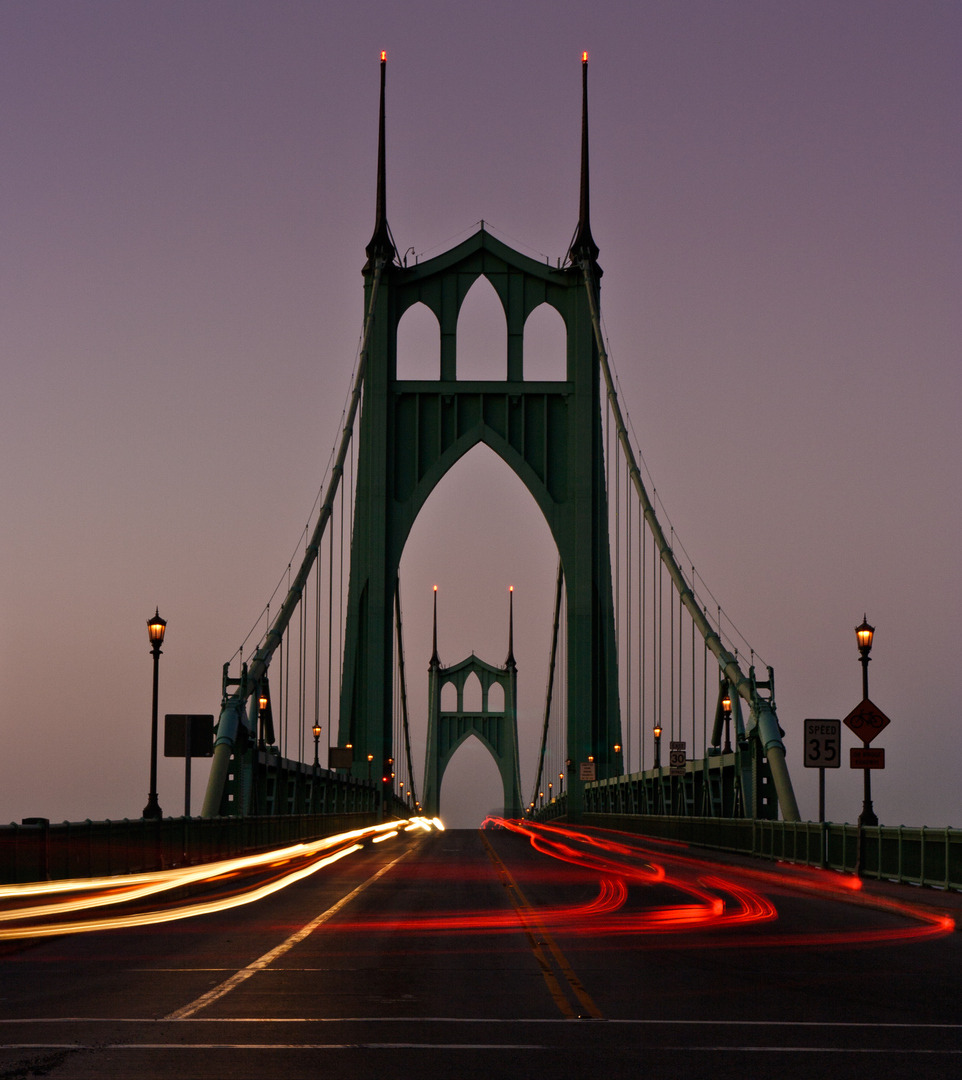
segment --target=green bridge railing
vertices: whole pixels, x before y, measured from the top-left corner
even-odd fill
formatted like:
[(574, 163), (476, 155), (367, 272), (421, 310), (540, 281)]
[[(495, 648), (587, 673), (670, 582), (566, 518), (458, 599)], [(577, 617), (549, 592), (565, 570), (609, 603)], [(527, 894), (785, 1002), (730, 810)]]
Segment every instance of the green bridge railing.
[(136, 819), (50, 823), (43, 819), (29, 819), (23, 823), (0, 827), (0, 883), (6, 884), (142, 873), (215, 861), (328, 836), (376, 824), (379, 820), (408, 816), (400, 802), (382, 815), (374, 811), (237, 817)]
[[(681, 842), (709, 849), (831, 869), (866, 877), (962, 892), (962, 830), (949, 828), (890, 826), (861, 827), (848, 823), (788, 822), (779, 820), (735, 819), (589, 813), (582, 818), (585, 825), (645, 835), (652, 838)], [(535, 815), (544, 820), (560, 820), (561, 814)]]

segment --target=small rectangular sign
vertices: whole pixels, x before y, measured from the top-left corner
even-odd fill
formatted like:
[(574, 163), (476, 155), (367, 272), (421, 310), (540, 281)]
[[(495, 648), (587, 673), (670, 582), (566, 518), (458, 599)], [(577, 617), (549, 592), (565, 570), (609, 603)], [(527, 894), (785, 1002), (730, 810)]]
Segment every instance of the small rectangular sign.
[(681, 749), (675, 749), (673, 743), (669, 755), (669, 759), (670, 775), (684, 775), (686, 771), (686, 755), (685, 744), (681, 743)]
[(840, 742), (841, 736), (841, 721), (837, 719), (804, 719), (804, 766), (822, 768), (839, 768), (841, 764)]
[(213, 757), (214, 715), (186, 714), (166, 714), (164, 733), (164, 757)]
[(596, 780), (596, 762), (580, 762), (579, 777), (581, 781), (592, 782)]
[(885, 753), (884, 748), (880, 748), (864, 746), (850, 748), (850, 766), (854, 769), (885, 769)]
[(332, 747), (329, 748), (329, 767), (333, 769), (344, 768), (348, 769), (352, 767), (354, 758), (353, 751), (353, 747)]

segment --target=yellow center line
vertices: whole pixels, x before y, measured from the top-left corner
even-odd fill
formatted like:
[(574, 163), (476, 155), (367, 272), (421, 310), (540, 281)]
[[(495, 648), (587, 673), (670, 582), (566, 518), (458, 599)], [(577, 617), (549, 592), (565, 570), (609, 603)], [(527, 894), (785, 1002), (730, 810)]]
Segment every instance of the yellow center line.
[[(513, 906), (518, 914), (534, 955), (541, 968), (548, 990), (563, 1016), (569, 1019), (589, 1017), (593, 1019), (604, 1019), (603, 1015), (584, 987), (581, 981), (552, 937), (539, 922), (534, 909), (504, 863), (481, 831), (480, 836), (488, 854), (499, 874)], [(580, 1012), (573, 1007), (558, 977), (559, 973), (580, 1007)], [(549, 959), (541, 945), (545, 945), (550, 953)], [(552, 958), (558, 975), (551, 964)]]

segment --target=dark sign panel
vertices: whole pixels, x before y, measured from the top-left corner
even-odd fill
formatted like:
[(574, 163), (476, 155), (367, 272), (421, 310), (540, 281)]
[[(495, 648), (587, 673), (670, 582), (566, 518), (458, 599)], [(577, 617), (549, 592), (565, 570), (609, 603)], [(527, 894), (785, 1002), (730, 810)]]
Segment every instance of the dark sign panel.
[(164, 742), (164, 757), (213, 757), (214, 715), (180, 714), (166, 714), (165, 719)]
[(866, 698), (857, 705), (848, 716), (844, 718), (843, 723), (859, 738), (866, 744), (870, 743), (891, 721), (873, 702)]
[(352, 767), (354, 758), (352, 747), (329, 747), (329, 767), (335, 769), (343, 768), (348, 769)]
[(865, 746), (850, 748), (850, 767), (854, 769), (885, 769), (885, 753), (884, 748), (875, 748)]

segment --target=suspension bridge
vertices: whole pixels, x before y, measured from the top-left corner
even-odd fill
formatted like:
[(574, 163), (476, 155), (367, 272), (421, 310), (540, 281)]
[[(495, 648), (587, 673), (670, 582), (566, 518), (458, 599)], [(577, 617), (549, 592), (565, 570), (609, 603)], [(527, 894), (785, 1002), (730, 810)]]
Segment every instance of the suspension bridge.
[[(357, 797), (373, 806), (444, 813), (438, 801), (445, 768), (464, 741), (476, 737), (495, 758), (503, 784), (505, 809), (549, 814), (575, 822), (607, 800), (618, 777), (618, 807), (636, 813), (799, 819), (776, 711), (772, 668), (756, 669), (754, 649), (732, 643), (720, 606), (665, 532), (647, 488), (618, 394), (601, 325), (599, 252), (590, 227), (587, 63), (584, 59), (579, 219), (565, 257), (542, 263), (508, 247), (484, 226), (454, 248), (409, 266), (398, 254), (387, 218), (384, 102), (386, 61), (382, 59), (375, 222), (364, 268), (364, 316), (360, 349), (342, 430), (303, 559), (259, 642), (224, 667), (224, 692), (203, 816), (273, 814), (326, 808), (331, 773), (357, 786)], [(399, 564), (419, 510), (445, 475), (479, 443), (488, 447), (518, 476), (544, 516), (559, 554), (553, 626), (537, 772), (524, 787), (519, 773), (514, 654), (442, 667), (436, 637), (431, 661), (428, 745), (424, 770), (412, 759)], [(463, 302), (481, 278), (492, 286), (503, 310), (506, 348), (503, 378), (483, 381), (459, 378), (459, 316)], [(399, 328), (415, 308), (434, 317), (437, 348), (434, 378), (400, 379), (397, 361)], [(531, 315), (544, 309), (563, 324), (564, 351), (555, 380), (525, 378), (526, 326)], [(338, 726), (338, 737), (325, 762), (299, 760), (288, 748), (310, 746), (310, 731)], [(466, 707), (466, 685), (474, 678), (482, 687), (481, 709)]]

